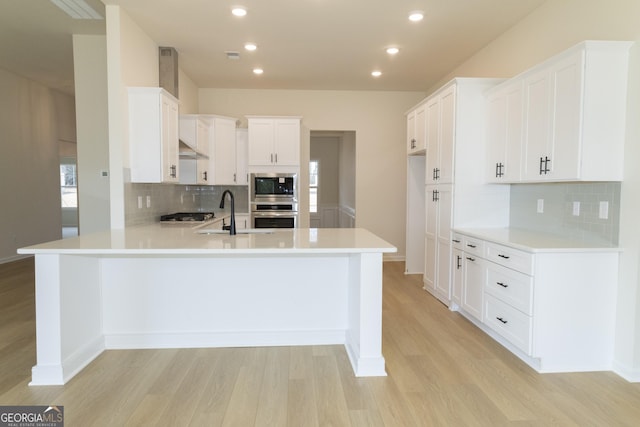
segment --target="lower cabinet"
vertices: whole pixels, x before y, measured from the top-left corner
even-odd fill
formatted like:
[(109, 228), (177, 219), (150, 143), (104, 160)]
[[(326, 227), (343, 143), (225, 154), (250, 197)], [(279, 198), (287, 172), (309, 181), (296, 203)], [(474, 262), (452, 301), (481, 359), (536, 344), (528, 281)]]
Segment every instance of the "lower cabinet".
[[(564, 372), (606, 370), (612, 369), (614, 344), (618, 254), (616, 249), (586, 247), (574, 242), (558, 245), (557, 239), (548, 247), (540, 246), (541, 235), (532, 233), (518, 242), (518, 248), (500, 242), (462, 233), (458, 230), (453, 235), (453, 310), (458, 310), (482, 329), (539, 372)], [(526, 241), (537, 241), (536, 246), (524, 251)]]

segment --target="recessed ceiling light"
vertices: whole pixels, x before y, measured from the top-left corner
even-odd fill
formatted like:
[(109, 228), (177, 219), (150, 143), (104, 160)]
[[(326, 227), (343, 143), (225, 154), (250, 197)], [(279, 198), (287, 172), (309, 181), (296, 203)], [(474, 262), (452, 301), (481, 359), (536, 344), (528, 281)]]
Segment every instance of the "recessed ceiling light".
[(257, 45), (253, 43), (246, 43), (244, 46), (245, 49), (249, 51), (255, 51), (257, 49)]
[(414, 11), (409, 14), (409, 20), (416, 22), (421, 21), (424, 17), (424, 13), (421, 11)]
[(382, 74), (382, 72), (377, 70), (374, 71), (372, 71), (371, 74), (373, 77), (380, 77)]
[(391, 55), (394, 55), (398, 53), (399, 52), (399, 48), (395, 47), (390, 47), (386, 49), (386, 52)]
[(235, 16), (242, 17), (246, 15), (247, 13), (247, 11), (245, 7), (241, 6), (234, 6), (232, 9), (232, 14)]
[(259, 75), (263, 74), (263, 69), (259, 68), (254, 68), (253, 71), (254, 74)]

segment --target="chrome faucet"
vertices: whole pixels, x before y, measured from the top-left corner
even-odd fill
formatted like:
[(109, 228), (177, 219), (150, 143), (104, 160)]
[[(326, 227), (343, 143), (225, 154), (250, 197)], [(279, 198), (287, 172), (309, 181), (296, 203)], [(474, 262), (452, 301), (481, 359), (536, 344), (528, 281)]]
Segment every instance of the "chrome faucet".
[(219, 207), (222, 209), (224, 208), (225, 198), (227, 194), (230, 196), (231, 204), (231, 220), (229, 226), (222, 226), (223, 230), (229, 230), (231, 235), (236, 235), (235, 212), (234, 201), (234, 197), (233, 193), (229, 190), (225, 190), (222, 195)]

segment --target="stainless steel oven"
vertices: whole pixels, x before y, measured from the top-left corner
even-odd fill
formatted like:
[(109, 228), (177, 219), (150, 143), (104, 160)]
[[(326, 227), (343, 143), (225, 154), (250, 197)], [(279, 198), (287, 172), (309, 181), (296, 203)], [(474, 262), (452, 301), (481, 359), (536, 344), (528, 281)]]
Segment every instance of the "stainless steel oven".
[(253, 173), (250, 175), (251, 215), (251, 226), (254, 228), (296, 228), (298, 220), (298, 190), (297, 175), (293, 173)]

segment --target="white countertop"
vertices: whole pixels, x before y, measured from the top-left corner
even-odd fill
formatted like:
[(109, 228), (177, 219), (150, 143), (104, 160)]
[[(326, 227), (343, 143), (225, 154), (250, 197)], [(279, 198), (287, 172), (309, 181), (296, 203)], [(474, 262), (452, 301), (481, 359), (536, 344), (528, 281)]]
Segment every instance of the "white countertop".
[(513, 228), (457, 228), (453, 231), (466, 235), (488, 241), (508, 246), (529, 252), (618, 252), (622, 250), (619, 247), (600, 240), (590, 239), (576, 239), (538, 232)]
[(192, 224), (158, 224), (130, 227), (125, 229), (81, 235), (77, 237), (49, 242), (18, 249), (19, 254), (56, 254), (163, 255), (267, 254), (300, 254), (371, 253), (375, 252), (392, 253), (398, 251), (394, 246), (365, 229), (276, 229), (271, 233), (228, 235), (230, 234), (198, 234), (198, 230), (203, 230), (202, 225), (196, 227)]

